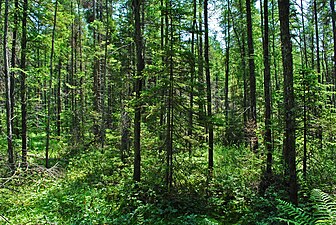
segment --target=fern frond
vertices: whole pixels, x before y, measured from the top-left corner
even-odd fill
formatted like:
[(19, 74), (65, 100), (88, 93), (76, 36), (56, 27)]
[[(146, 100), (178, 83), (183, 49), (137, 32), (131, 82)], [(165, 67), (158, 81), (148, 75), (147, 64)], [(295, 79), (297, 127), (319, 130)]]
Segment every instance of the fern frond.
[(314, 204), (315, 211), (314, 215), (317, 219), (316, 224), (336, 224), (336, 202), (331, 196), (326, 193), (325, 193), (318, 189), (313, 189), (311, 193), (311, 198), (315, 205)]
[(292, 204), (282, 200), (279, 199), (277, 200), (279, 204), (277, 206), (278, 210), (282, 212), (290, 218), (291, 219), (279, 218), (277, 219), (291, 224), (300, 225), (314, 225), (316, 221), (316, 219), (312, 216), (309, 214), (305, 212), (300, 208), (295, 206)]

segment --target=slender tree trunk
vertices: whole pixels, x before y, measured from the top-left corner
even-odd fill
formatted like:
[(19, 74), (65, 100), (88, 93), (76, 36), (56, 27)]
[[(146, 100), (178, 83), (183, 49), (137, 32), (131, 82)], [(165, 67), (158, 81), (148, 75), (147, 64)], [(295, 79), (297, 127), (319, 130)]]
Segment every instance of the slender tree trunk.
[(50, 132), (51, 110), (51, 100), (52, 88), (53, 68), (54, 49), (55, 35), (56, 24), (57, 18), (57, 14), (58, 0), (56, 0), (55, 4), (54, 19), (53, 24), (51, 49), (50, 60), (49, 70), (50, 70), (49, 78), (48, 93), (47, 106), (47, 110), (48, 116), (47, 114), (47, 119), (46, 136), (47, 134), (46, 141), (46, 168), (49, 168), (49, 150), (50, 136)]
[(319, 39), (319, 34), (318, 23), (317, 6), (316, 0), (314, 0), (313, 4), (314, 6), (314, 15), (315, 31), (316, 50), (317, 62), (316, 60), (317, 66), (317, 70), (319, 82), (321, 83), (321, 77), (320, 72), (321, 74), (320, 63), (320, 56)]
[[(247, 135), (246, 131), (247, 125), (247, 123), (249, 115), (249, 110), (248, 91), (248, 85), (246, 65), (246, 57), (245, 32), (243, 32), (241, 36), (242, 36), (241, 43), (241, 62), (243, 82), (243, 110), (244, 132), (245, 138)], [(240, 18), (242, 22), (244, 19), (244, 12), (243, 7), (242, 0), (239, 0), (239, 4)], [(239, 36), (240, 35), (236, 34), (238, 40), (239, 40)], [(231, 21), (234, 22), (234, 20)]]
[[(19, 8), (19, 4), (18, 0), (15, 0), (14, 3), (15, 6), (14, 11), (14, 19), (13, 17), (14, 24), (14, 28), (12, 34), (12, 41), (11, 60), (11, 68), (15, 68), (17, 59), (16, 55), (17, 39), (18, 24), (19, 18), (18, 19)], [(16, 120), (14, 116), (15, 96), (15, 73), (13, 70), (10, 74), (11, 86), (10, 90), (11, 90), (10, 96), (11, 100), (11, 107), (12, 107), (11, 111), (12, 115), (11, 116), (12, 120), (13, 134), (17, 137), (19, 137), (18, 120)], [(14, 127), (14, 119), (16, 124)]]
[[(166, 160), (167, 165), (166, 178), (166, 182), (168, 190), (170, 190), (172, 186), (172, 178), (173, 170), (172, 166), (173, 146), (173, 97), (174, 85), (173, 54), (173, 39), (174, 35), (173, 30), (173, 20), (171, 15), (170, 19), (170, 23), (169, 25), (168, 18), (168, 13), (167, 11), (166, 20), (166, 24), (167, 28), (166, 35), (166, 46), (168, 43), (169, 37), (170, 39), (170, 43), (167, 61), (170, 61), (166, 63), (169, 68), (169, 74), (168, 97), (167, 114), (166, 147), (166, 153), (167, 151)], [(172, 1), (168, 0), (166, 2), (166, 8), (170, 8), (169, 12), (170, 16), (172, 12), (171, 6), (172, 8), (171, 2)], [(170, 36), (168, 31), (168, 29), (170, 24)], [(169, 1), (169, 6), (168, 4)]]
[(268, 0), (264, 0), (264, 36), (263, 40), (264, 74), (264, 84), (265, 106), (265, 138), (264, 136), (265, 144), (265, 149), (267, 153), (267, 161), (266, 165), (267, 165), (266, 171), (267, 175), (271, 176), (272, 172), (272, 157), (273, 159), (272, 152), (273, 152), (272, 145), (271, 121), (271, 116), (272, 112), (271, 105), (271, 85), (270, 66), (269, 43), (269, 27), (268, 4)]
[[(191, 47), (192, 58), (191, 61), (191, 78), (190, 76), (191, 81), (190, 90), (189, 109), (189, 117), (188, 134), (189, 138), (193, 139), (192, 138), (193, 132), (193, 114), (194, 94), (194, 89), (195, 69), (195, 37), (196, 25), (196, 21), (197, 5), (196, 0), (193, 0), (193, 15), (192, 28)], [(189, 151), (189, 155), (191, 155), (192, 151), (192, 144), (190, 141), (188, 147)]]
[[(229, 125), (228, 121), (229, 117), (228, 118), (229, 108), (229, 101), (228, 97), (229, 93), (229, 78), (230, 60), (230, 22), (231, 18), (230, 11), (230, 1), (228, 0), (227, 5), (228, 14), (227, 23), (227, 34), (226, 32), (227, 38), (226, 44), (225, 61), (226, 66), (225, 73), (225, 88), (224, 86), (225, 94), (224, 100), (225, 110), (225, 118), (227, 126)], [(228, 130), (228, 127), (227, 128)]]
[[(199, 28), (198, 37), (198, 98), (199, 98), (198, 102), (199, 112), (199, 120), (200, 124), (205, 126), (204, 122), (205, 118), (204, 105), (204, 85), (203, 87), (204, 81), (204, 68), (203, 49), (203, 25), (202, 14), (201, 10), (199, 10), (198, 21)], [(201, 5), (203, 4), (202, 0), (199, 0), (199, 4)]]
[(9, 64), (7, 48), (8, 40), (8, 23), (9, 5), (9, 1), (5, 0), (4, 24), (3, 41), (3, 53), (4, 67), (4, 71), (6, 82), (5, 86), (6, 90), (6, 112), (7, 134), (7, 138), (8, 158), (8, 162), (12, 170), (14, 169), (14, 156), (13, 143), (12, 136), (13, 138), (12, 115), (12, 111), (11, 92), (12, 94), (11, 87), (11, 78), (9, 70)]
[(296, 170), (296, 161), (295, 138), (295, 109), (294, 111), (295, 104), (293, 84), (293, 67), (292, 46), (291, 42), (289, 18), (290, 7), (289, 0), (278, 0), (279, 13), (281, 38), (282, 48), (282, 56), (284, 79), (284, 97), (285, 119), (285, 136), (284, 141), (283, 152), (285, 167), (285, 175), (288, 179), (289, 187), (289, 198), (292, 203), (297, 204), (298, 202), (298, 192)]
[(56, 118), (57, 136), (60, 137), (61, 135), (61, 113), (62, 109), (61, 104), (61, 75), (62, 63), (61, 58), (59, 58), (58, 67), (57, 87), (57, 114)]
[(274, 14), (275, 8), (275, 2), (274, 0), (270, 0), (272, 1), (272, 31), (273, 29), (272, 36), (272, 53), (273, 57), (274, 75), (275, 85), (275, 89), (277, 92), (280, 88), (278, 76), (277, 61), (277, 55), (278, 55), (275, 48), (276, 43), (275, 36), (276, 34), (275, 29), (275, 18)]
[(301, 0), (301, 6), (300, 4), (301, 12), (302, 31), (303, 39), (303, 46), (304, 44), (303, 51), (304, 51), (303, 55), (304, 55), (302, 64), (303, 72), (302, 70), (304, 84), (303, 82), (303, 105), (304, 103), (303, 110), (304, 110), (303, 115), (304, 130), (303, 131), (303, 175), (304, 179), (306, 179), (307, 173), (307, 128), (308, 130), (307, 121), (307, 110), (306, 89), (307, 89), (306, 82), (306, 70), (308, 66), (307, 46), (306, 39), (306, 34), (304, 17), (303, 4), (303, 0)]
[(256, 102), (256, 83), (255, 72), (254, 51), (253, 40), (252, 23), (251, 6), (251, 2), (250, 0), (246, 0), (246, 9), (247, 23), (248, 49), (249, 61), (250, 89), (250, 95), (251, 127), (251, 135), (252, 133), (251, 142), (251, 148), (252, 148), (254, 152), (256, 152), (258, 147), (258, 142), (256, 134), (257, 123)]
[(101, 91), (102, 101), (101, 99), (102, 110), (101, 114), (102, 119), (101, 128), (101, 139), (102, 149), (104, 148), (106, 131), (106, 115), (105, 108), (106, 88), (106, 80), (108, 68), (107, 66), (108, 48), (109, 42), (108, 44), (109, 36), (109, 15), (108, 0), (105, 1), (106, 6), (105, 11), (106, 9), (106, 21), (105, 36), (104, 55), (104, 61), (103, 68), (104, 68), (102, 80)]
[(213, 165), (214, 165), (213, 158), (213, 142), (214, 136), (213, 132), (212, 113), (212, 105), (211, 84), (210, 70), (209, 59), (209, 38), (208, 17), (208, 0), (204, 0), (204, 16), (205, 38), (204, 48), (205, 68), (206, 75), (207, 93), (207, 123), (209, 138), (208, 143), (209, 141), (208, 152), (208, 165), (210, 176), (212, 175)]
[[(333, 79), (332, 79), (334, 83), (334, 91), (336, 91), (336, 18), (335, 5), (334, 0), (330, 0), (330, 4), (332, 16), (332, 21), (333, 39)], [(336, 97), (334, 93), (333, 96), (334, 105), (336, 108)]]
[(143, 1), (141, 0), (133, 0), (133, 7), (135, 27), (134, 41), (136, 46), (136, 55), (137, 63), (136, 74), (137, 76), (135, 80), (135, 84), (136, 100), (135, 107), (134, 130), (134, 170), (133, 179), (138, 182), (140, 181), (141, 174), (141, 148), (140, 144), (141, 132), (141, 99), (140, 99), (142, 88), (142, 73), (145, 66), (143, 55), (143, 40), (141, 26), (140, 15), (140, 11)]
[(21, 52), (21, 71), (22, 69), (21, 76), (21, 118), (22, 132), (21, 136), (22, 142), (22, 161), (24, 168), (27, 164), (27, 114), (26, 103), (27, 99), (26, 94), (26, 71), (25, 73), (26, 67), (27, 37), (27, 30), (28, 4), (28, 0), (24, 0), (23, 5), (22, 26)]

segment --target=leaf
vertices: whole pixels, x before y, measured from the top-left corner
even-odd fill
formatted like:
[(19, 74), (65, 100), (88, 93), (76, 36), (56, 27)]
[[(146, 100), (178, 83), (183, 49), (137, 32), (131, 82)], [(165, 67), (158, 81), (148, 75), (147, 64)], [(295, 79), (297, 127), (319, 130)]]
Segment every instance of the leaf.
[(65, 83), (66, 86), (71, 89), (76, 89), (78, 87), (76, 86), (72, 85), (68, 83)]

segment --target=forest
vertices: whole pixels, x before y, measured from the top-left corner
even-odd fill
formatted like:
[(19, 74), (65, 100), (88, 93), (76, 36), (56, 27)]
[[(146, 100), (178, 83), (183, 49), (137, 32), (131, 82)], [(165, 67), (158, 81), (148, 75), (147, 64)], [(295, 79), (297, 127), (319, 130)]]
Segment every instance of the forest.
[(173, 224), (213, 224), (336, 224), (336, 16), (334, 0), (77, 0), (0, 0), (0, 224)]

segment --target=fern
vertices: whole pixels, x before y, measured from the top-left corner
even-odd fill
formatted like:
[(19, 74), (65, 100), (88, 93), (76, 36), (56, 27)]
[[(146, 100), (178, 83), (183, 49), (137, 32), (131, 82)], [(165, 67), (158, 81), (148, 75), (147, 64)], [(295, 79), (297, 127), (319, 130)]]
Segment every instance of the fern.
[(292, 204), (282, 200), (278, 199), (278, 203), (277, 207), (280, 212), (286, 215), (292, 219), (286, 218), (277, 217), (278, 220), (286, 222), (290, 224), (299, 225), (314, 225), (316, 221), (316, 219), (312, 216), (300, 208), (295, 206)]
[(316, 224), (336, 224), (336, 203), (334, 199), (332, 197), (318, 189), (314, 189), (311, 193), (311, 198), (314, 203), (315, 203), (314, 207), (315, 211), (314, 215), (317, 219)]
[(313, 189), (311, 193), (311, 199), (313, 203), (312, 208), (314, 212), (313, 214), (306, 212), (300, 208), (295, 206), (292, 204), (282, 200), (278, 199), (278, 203), (277, 207), (280, 212), (289, 218), (284, 218), (280, 217), (276, 218), (280, 221), (287, 222), (288, 224), (301, 225), (336, 225), (336, 202), (332, 197), (318, 189)]

